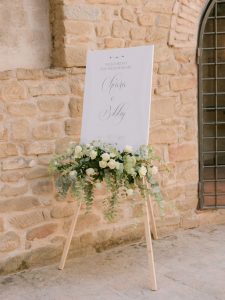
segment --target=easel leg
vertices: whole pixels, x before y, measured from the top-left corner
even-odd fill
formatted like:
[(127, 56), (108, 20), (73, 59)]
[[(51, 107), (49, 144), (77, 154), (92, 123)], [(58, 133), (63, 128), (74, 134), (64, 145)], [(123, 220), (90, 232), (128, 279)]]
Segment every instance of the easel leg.
[(68, 253), (72, 238), (75, 228), (79, 214), (81, 206), (81, 203), (78, 203), (77, 206), (77, 208), (75, 212), (74, 217), (72, 221), (68, 236), (66, 240), (66, 242), (63, 251), (58, 269), (61, 270), (64, 268), (66, 260)]
[(146, 210), (145, 219), (145, 231), (147, 246), (148, 257), (150, 273), (150, 288), (151, 290), (155, 291), (157, 290), (157, 286), (154, 261), (153, 251), (151, 234), (150, 221), (150, 215), (149, 210), (148, 203), (146, 200), (145, 205)]
[(156, 226), (154, 214), (152, 200), (150, 197), (150, 195), (147, 200), (147, 208), (149, 212), (151, 225), (151, 231), (153, 235), (153, 237), (156, 241), (158, 238), (157, 230)]
[[(150, 219), (151, 225), (151, 230), (153, 237), (155, 240), (159, 238), (158, 237), (156, 225), (155, 220), (153, 207), (152, 200), (150, 196), (148, 196), (146, 200), (147, 204), (147, 208), (149, 212)], [(149, 187), (149, 185), (147, 181), (145, 180), (146, 185)]]

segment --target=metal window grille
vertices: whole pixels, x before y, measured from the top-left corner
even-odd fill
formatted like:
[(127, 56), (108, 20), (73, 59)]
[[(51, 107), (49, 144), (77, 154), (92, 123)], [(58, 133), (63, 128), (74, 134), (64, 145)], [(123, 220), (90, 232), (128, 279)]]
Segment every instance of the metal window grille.
[(198, 59), (199, 91), (199, 156), (200, 160), (199, 167), (199, 205), (201, 209), (208, 208), (225, 208), (225, 0), (215, 0), (209, 2), (201, 22), (199, 37)]

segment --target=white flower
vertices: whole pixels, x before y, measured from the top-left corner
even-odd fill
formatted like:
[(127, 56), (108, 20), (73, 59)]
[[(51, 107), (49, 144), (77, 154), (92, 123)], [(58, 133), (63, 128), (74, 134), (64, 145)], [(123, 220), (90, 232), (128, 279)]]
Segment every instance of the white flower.
[(93, 150), (91, 150), (89, 155), (92, 160), (94, 160), (97, 156), (97, 151)]
[(89, 148), (90, 148), (90, 144), (86, 144), (86, 147)]
[(151, 172), (152, 170), (152, 174), (155, 175), (158, 173), (158, 167), (157, 166), (153, 166)]
[(118, 171), (120, 169), (121, 165), (121, 163), (117, 162), (116, 161), (116, 166), (115, 167)]
[(124, 152), (131, 153), (132, 153), (133, 149), (132, 146), (128, 145), (126, 145), (124, 149)]
[(110, 161), (108, 163), (109, 168), (111, 169), (115, 169), (116, 167), (116, 161), (114, 159), (110, 159)]
[(134, 195), (133, 194), (133, 189), (127, 189), (127, 191), (126, 191), (128, 196)]
[(101, 156), (104, 162), (105, 161), (109, 161), (110, 159), (110, 155), (107, 153), (103, 153)]
[(100, 182), (97, 182), (95, 185), (97, 189), (101, 189), (102, 185)]
[(70, 172), (69, 175), (71, 177), (76, 177), (77, 173), (75, 170), (74, 170)]
[(116, 157), (116, 154), (114, 153), (110, 153), (110, 157), (112, 158)]
[(80, 154), (82, 151), (82, 147), (78, 145), (75, 147), (75, 154)]
[(95, 173), (94, 169), (93, 168), (89, 168), (86, 170), (86, 174), (89, 176), (93, 176)]
[(107, 166), (107, 162), (102, 160), (102, 161), (99, 162), (100, 169), (101, 168), (106, 168)]
[(142, 177), (146, 175), (147, 174), (147, 170), (145, 166), (141, 166), (140, 170), (139, 168), (139, 173), (140, 177)]

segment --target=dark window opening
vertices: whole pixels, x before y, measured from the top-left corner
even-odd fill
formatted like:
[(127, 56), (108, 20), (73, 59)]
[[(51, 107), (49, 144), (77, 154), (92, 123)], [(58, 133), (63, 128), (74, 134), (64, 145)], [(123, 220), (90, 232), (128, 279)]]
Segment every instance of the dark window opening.
[(199, 140), (199, 206), (201, 209), (208, 208), (217, 208), (221, 207), (225, 208), (225, 0), (214, 0), (209, 2), (201, 22), (199, 37), (199, 73)]

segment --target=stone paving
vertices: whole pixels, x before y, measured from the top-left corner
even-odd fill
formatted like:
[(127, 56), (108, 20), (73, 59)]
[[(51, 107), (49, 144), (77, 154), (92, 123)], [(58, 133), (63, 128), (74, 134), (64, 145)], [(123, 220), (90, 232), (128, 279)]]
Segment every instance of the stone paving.
[(135, 244), (116, 248), (91, 256), (73, 259), (68, 261), (64, 270), (59, 272), (56, 265), (23, 272), (5, 277), (0, 278), (0, 300), (11, 300), (107, 300), (204, 300), (225, 300), (225, 225), (216, 226), (184, 231), (179, 231), (168, 237), (154, 242), (154, 248), (159, 291), (153, 292), (148, 289), (148, 269), (146, 248), (143, 243)]

